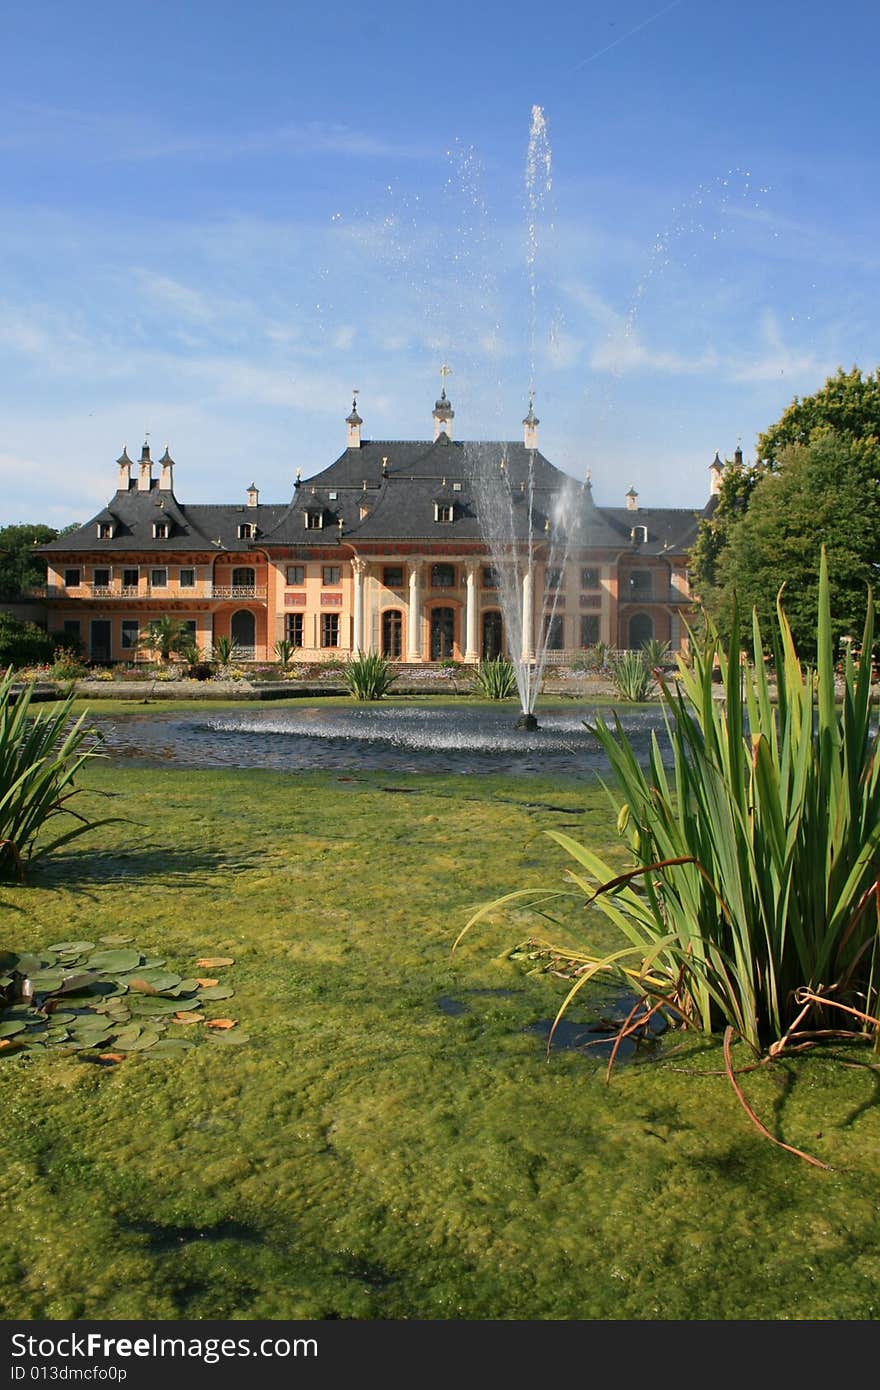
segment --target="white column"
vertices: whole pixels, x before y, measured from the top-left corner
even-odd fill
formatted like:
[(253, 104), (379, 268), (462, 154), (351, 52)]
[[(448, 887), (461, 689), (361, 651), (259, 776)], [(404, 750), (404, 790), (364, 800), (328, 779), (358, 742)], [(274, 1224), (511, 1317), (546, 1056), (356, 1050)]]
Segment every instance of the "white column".
[(366, 562), (360, 557), (354, 556), (351, 561), (354, 578), (353, 636), (353, 648), (356, 653), (362, 653), (364, 648), (364, 575), (366, 568)]
[(476, 572), (476, 567), (472, 565), (468, 567), (466, 574), (466, 641), (465, 662), (479, 662)]
[(421, 621), (419, 599), (419, 579), (423, 561), (419, 560), (410, 561), (409, 584), (409, 605), (407, 629), (407, 660), (417, 662), (422, 659), (421, 644)]
[(532, 574), (527, 570), (523, 576), (522, 587), (522, 647), (521, 658), (524, 663), (531, 662), (533, 655), (533, 623), (532, 600)]

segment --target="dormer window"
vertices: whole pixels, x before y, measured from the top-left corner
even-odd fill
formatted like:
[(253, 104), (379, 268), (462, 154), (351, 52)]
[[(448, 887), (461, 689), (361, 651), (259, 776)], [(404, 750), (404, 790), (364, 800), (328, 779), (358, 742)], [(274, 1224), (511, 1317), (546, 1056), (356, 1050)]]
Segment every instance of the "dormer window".
[(251, 523), (241, 523), (238, 527), (238, 539), (253, 539), (256, 534), (256, 526)]
[(113, 538), (114, 530), (113, 523), (108, 521), (102, 521), (97, 523), (97, 535), (99, 540), (108, 540)]
[(641, 525), (635, 526), (631, 529), (631, 539), (634, 544), (646, 544), (648, 539), (647, 527)]
[(305, 514), (305, 525), (306, 529), (323, 529), (323, 513), (316, 511), (307, 511)]
[(153, 522), (153, 539), (168, 539), (170, 534), (170, 523), (166, 521)]
[(450, 503), (441, 503), (435, 502), (434, 506), (435, 516), (435, 522), (451, 523), (454, 519), (454, 504)]
[(331, 491), (327, 494), (330, 501), (336, 501), (338, 495), (336, 491)]

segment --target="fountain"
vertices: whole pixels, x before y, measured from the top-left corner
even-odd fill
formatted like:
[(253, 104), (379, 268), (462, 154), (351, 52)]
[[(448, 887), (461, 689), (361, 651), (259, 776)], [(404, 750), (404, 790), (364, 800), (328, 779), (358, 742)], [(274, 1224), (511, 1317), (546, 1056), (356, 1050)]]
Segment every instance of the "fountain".
[[(529, 335), (530, 376), (528, 412), (525, 418), (525, 464), (520, 463), (517, 477), (507, 454), (499, 460), (479, 445), (468, 445), (478, 521), (495, 573), (508, 656), (514, 668), (521, 710), (515, 727), (530, 732), (538, 727), (535, 708), (553, 635), (561, 584), (551, 580), (555, 574), (563, 575), (574, 542), (579, 539), (585, 513), (583, 506), (588, 480), (578, 486), (573, 480), (561, 490), (536, 477), (538, 418), (534, 415), (537, 321), (537, 274), (540, 227), (552, 184), (552, 160), (543, 108), (535, 104), (532, 109), (525, 177), (528, 215)], [(541, 591), (536, 590), (540, 563), (543, 567)]]

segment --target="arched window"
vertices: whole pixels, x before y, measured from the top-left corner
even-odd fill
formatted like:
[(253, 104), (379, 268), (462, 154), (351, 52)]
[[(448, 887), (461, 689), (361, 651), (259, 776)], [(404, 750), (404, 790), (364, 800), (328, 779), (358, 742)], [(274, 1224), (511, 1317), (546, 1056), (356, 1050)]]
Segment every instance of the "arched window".
[(654, 635), (654, 626), (652, 617), (646, 613), (636, 613), (629, 621), (629, 648), (635, 650), (641, 649), (645, 642), (650, 641)]

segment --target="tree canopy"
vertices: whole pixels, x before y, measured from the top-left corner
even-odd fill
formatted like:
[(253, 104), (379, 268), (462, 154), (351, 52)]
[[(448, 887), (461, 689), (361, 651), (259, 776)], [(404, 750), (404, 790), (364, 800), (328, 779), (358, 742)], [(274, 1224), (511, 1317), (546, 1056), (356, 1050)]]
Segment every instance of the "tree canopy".
[(743, 617), (755, 606), (764, 622), (773, 618), (778, 590), (785, 583), (785, 609), (800, 648), (808, 652), (815, 640), (814, 625), (821, 545), (827, 546), (835, 635), (860, 637), (868, 585), (876, 583), (880, 547), (880, 370), (864, 375), (857, 367), (846, 373), (841, 367), (816, 394), (792, 402), (778, 421), (757, 438), (758, 461), (750, 467), (727, 463), (714, 512), (702, 521), (692, 556), (691, 569), (693, 588), (722, 631), (728, 630), (735, 594)]
[(57, 538), (59, 532), (54, 528), (41, 524), (8, 525), (0, 529), (0, 598), (11, 599), (25, 595), (30, 589), (45, 584), (46, 563), (44, 558), (33, 553), (34, 544), (44, 544)]

